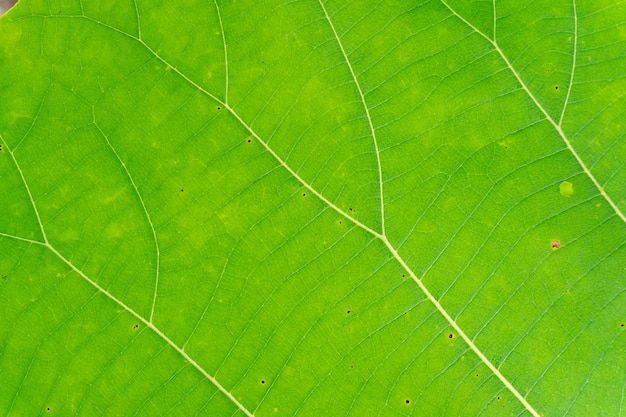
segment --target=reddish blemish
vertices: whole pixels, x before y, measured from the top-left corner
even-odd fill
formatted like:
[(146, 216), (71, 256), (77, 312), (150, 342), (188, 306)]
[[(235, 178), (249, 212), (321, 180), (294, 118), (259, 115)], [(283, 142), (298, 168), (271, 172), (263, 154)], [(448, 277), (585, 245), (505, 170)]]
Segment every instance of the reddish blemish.
[(553, 240), (552, 245), (551, 243), (551, 247), (555, 250), (560, 248), (560, 242), (557, 240)]

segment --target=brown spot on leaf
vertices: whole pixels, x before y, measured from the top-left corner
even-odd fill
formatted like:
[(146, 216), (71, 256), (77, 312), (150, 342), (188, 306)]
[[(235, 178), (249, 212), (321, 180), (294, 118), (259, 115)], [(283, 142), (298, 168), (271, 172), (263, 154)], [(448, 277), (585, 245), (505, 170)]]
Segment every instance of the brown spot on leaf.
[(553, 250), (556, 250), (560, 248), (560, 244), (559, 240), (553, 240), (551, 246)]

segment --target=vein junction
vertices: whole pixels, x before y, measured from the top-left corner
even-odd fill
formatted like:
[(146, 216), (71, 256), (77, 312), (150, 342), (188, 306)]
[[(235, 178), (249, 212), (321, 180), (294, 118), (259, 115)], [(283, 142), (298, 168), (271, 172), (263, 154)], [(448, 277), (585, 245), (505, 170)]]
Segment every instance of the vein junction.
[[(364, 96), (347, 54), (333, 25), (331, 19), (322, 2), (318, 0), (330, 25), (355, 82), (363, 103), (375, 145), (380, 185), (380, 201), (382, 225), (380, 233), (349, 215), (315, 189), (287, 164), (241, 117), (228, 103), (228, 80), (226, 80), (225, 100), (221, 100), (203, 88), (165, 60), (139, 37), (134, 36), (86, 16), (75, 16), (109, 28), (140, 43), (156, 58), (173, 70), (184, 80), (225, 108), (276, 160), (293, 177), (328, 206), (360, 228), (378, 239), (382, 242), (396, 261), (403, 267), (438, 311), (479, 358), (503, 384), (524, 406), (533, 416), (538, 417), (539, 413), (530, 405), (526, 399), (510, 382), (476, 345), (473, 341), (460, 327), (407, 264), (387, 238), (384, 226), (384, 208), (381, 161), (375, 131)], [(151, 319), (147, 319), (138, 314), (130, 307), (93, 281), (74, 265), (51, 245), (47, 238), (41, 218), (25, 177), (12, 152), (7, 148), (21, 177), (27, 191), (41, 230), (43, 242), (23, 238), (0, 232), (2, 236), (45, 246), (70, 268), (104, 295), (123, 308), (156, 333), (209, 380), (243, 412), (249, 416), (254, 415), (199, 364), (155, 326)], [(619, 217), (626, 222), (626, 217), (609, 197), (578, 155), (561, 128), (561, 119), (557, 124), (544, 109), (524, 83), (496, 42), (494, 33), (494, 41), (488, 38), (452, 9), (445, 1), (441, 0), (448, 9), (493, 45), (522, 87), (559, 134), (590, 179), (613, 208)], [(224, 55), (227, 60), (226, 44), (224, 39)], [(155, 232), (154, 242), (158, 245)]]
[(570, 83), (565, 103), (558, 123), (550, 115), (531, 91), (528, 87), (495, 40), (495, 35), (493, 40), (488, 37), (457, 12), (444, 0), (440, 0), (450, 12), (462, 21), (474, 31), (489, 42), (515, 77), (522, 88), (530, 98), (559, 135), (570, 152), (574, 157), (584, 172), (592, 182), (599, 192), (609, 204), (617, 215), (622, 221), (626, 223), (626, 216), (606, 192), (603, 187), (595, 177), (577, 152), (564, 132), (561, 125), (563, 120), (573, 83), (574, 75), (577, 46), (578, 22), (576, 11), (575, 0), (573, 0), (574, 10), (574, 24), (575, 38), (573, 56), (573, 60), (570, 77)]

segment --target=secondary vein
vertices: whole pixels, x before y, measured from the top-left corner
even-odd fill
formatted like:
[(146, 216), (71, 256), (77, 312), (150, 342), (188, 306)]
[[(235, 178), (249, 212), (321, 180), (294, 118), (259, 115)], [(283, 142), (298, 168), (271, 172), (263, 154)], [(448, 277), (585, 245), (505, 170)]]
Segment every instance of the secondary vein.
[(141, 205), (151, 231), (156, 253), (156, 266), (155, 281), (149, 321), (151, 322), (153, 319), (158, 292), (160, 268), (160, 251), (159, 244), (155, 228), (150, 216), (143, 198), (136, 184), (125, 163), (121, 158), (109, 140), (107, 135), (102, 130), (97, 123), (95, 117), (95, 110), (92, 105), (93, 117), (93, 123), (120, 164), (129, 180), (134, 191)]
[(548, 122), (552, 125), (583, 170), (583, 172), (587, 175), (599, 192), (609, 204), (617, 215), (626, 223), (626, 217), (616, 204), (606, 192), (602, 186), (591, 172), (572, 145), (569, 139), (562, 130), (560, 123), (557, 123), (549, 114), (530, 90), (520, 76), (496, 42), (492, 40), (481, 32), (473, 25), (448, 5), (445, 0), (440, 0), (451, 12), (478, 34), (488, 41), (492, 45), (494, 49), (500, 56), (515, 77), (522, 88), (532, 100)]
[(330, 26), (338, 44), (351, 74), (361, 99), (362, 104), (367, 117), (368, 122), (371, 134), (373, 139), (377, 161), (378, 174), (379, 180), (380, 205), (381, 219), (381, 234), (385, 236), (385, 227), (384, 196), (382, 170), (380, 154), (376, 133), (365, 97), (347, 54), (344, 48), (340, 38), (324, 5), (322, 0), (318, 0), (319, 3)]

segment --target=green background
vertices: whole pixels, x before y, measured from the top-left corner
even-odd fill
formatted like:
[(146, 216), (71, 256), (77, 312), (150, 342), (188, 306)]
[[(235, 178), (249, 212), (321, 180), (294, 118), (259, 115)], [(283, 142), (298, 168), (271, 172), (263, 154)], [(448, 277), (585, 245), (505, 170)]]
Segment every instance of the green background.
[(409, 416), (625, 416), (626, 312), (626, 129), (626, 3), (611, 1), (384, 1), (120, 1), (21, 0), (0, 22), (0, 415), (10, 415)]

